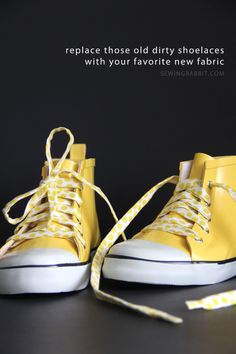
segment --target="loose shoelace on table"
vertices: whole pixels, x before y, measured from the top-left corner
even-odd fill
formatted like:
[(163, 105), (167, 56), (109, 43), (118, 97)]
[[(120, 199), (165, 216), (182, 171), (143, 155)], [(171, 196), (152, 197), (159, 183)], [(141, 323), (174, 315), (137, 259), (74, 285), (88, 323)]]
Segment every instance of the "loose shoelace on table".
[[(209, 208), (210, 202), (210, 198), (207, 192), (201, 185), (201, 181), (196, 179), (187, 179), (179, 182), (179, 176), (172, 176), (157, 184), (146, 193), (115, 225), (101, 243), (97, 250), (92, 262), (91, 283), (97, 298), (104, 301), (123, 306), (151, 317), (158, 318), (177, 324), (182, 322), (181, 318), (169, 314), (160, 310), (145, 306), (134, 304), (100, 290), (100, 281), (103, 262), (105, 257), (109, 250), (136, 216), (151, 199), (158, 190), (167, 183), (177, 184), (174, 195), (170, 200), (154, 222), (145, 229), (153, 229), (165, 231), (174, 234), (193, 237), (197, 241), (203, 241), (192, 228), (193, 224), (196, 223), (206, 232), (208, 232), (208, 223), (211, 218)], [(236, 304), (236, 290), (214, 295), (198, 300), (185, 302), (189, 309), (202, 308), (211, 310)], [(209, 188), (221, 188), (228, 192), (232, 198), (236, 203), (236, 192), (230, 187), (225, 184), (209, 182)], [(178, 214), (179, 217), (174, 216)]]
[[(84, 184), (99, 194), (107, 203), (116, 222), (118, 221), (117, 217), (108, 199), (100, 188), (89, 182), (78, 172), (67, 170), (63, 170), (62, 166), (74, 142), (74, 137), (68, 128), (60, 127), (51, 131), (46, 143), (46, 154), (48, 165), (48, 174), (47, 178), (43, 179), (38, 187), (15, 198), (7, 204), (3, 210), (4, 215), (10, 224), (19, 224), (16, 228), (13, 236), (10, 237), (0, 250), (0, 256), (4, 255), (10, 247), (15, 246), (25, 240), (44, 236), (58, 238), (73, 239), (78, 248), (80, 242), (85, 248), (85, 242), (81, 225), (81, 219), (80, 208), (82, 201), (77, 190), (81, 190)], [(65, 131), (69, 136), (69, 141), (65, 150), (61, 158), (55, 163), (52, 158), (51, 153), (51, 142), (55, 133)], [(22, 216), (14, 219), (9, 216), (10, 210), (18, 201), (30, 197)]]

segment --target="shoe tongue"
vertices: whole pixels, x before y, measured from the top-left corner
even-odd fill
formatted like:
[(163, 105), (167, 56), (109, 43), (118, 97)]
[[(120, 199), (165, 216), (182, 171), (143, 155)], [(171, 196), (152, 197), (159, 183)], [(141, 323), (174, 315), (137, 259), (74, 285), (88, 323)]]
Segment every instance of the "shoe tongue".
[(210, 156), (203, 153), (196, 153), (192, 162), (192, 164), (189, 177), (191, 179), (201, 179), (204, 165), (205, 162), (210, 160), (214, 160), (214, 158)]
[[(65, 159), (65, 160), (62, 164), (60, 170), (73, 171), (78, 171), (80, 168), (80, 162), (86, 158), (86, 145), (84, 144), (74, 144), (71, 146), (70, 157), (71, 158)], [(42, 169), (42, 177), (45, 178), (48, 174), (48, 163), (46, 160)], [(54, 168), (60, 159), (53, 159)]]
[[(63, 163), (60, 169), (60, 170), (73, 171), (78, 171), (79, 166), (78, 163), (69, 159), (66, 159)], [(43, 179), (47, 177), (48, 175), (48, 165), (47, 161), (46, 161), (42, 169), (42, 177)], [(58, 161), (58, 160), (55, 159), (54, 162), (54, 167)]]
[(77, 171), (78, 169), (78, 163), (69, 159), (67, 159), (62, 163), (61, 167), (61, 170), (73, 171)]

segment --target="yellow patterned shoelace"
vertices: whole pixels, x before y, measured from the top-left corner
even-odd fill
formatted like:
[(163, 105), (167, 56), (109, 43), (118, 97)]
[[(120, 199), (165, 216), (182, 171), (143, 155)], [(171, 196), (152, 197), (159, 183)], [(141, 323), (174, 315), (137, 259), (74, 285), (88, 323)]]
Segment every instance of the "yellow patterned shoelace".
[[(103, 262), (106, 255), (120, 236), (136, 216), (151, 199), (158, 190), (167, 183), (177, 184), (174, 195), (154, 222), (146, 228), (165, 231), (174, 234), (193, 237), (197, 241), (203, 241), (192, 228), (193, 224), (196, 223), (206, 232), (208, 232), (208, 223), (211, 218), (209, 208), (210, 202), (210, 198), (208, 194), (201, 186), (201, 181), (196, 179), (192, 180), (188, 179), (180, 182), (178, 176), (171, 176), (156, 185), (147, 192), (115, 225), (101, 243), (93, 259), (91, 277), (91, 284), (98, 299), (122, 306), (123, 306), (151, 317), (158, 318), (177, 324), (182, 323), (182, 319), (151, 307), (134, 304), (117, 297), (104, 292), (100, 288), (100, 281)], [(204, 299), (186, 302), (189, 309), (199, 308), (212, 309), (228, 306), (236, 304), (236, 291), (232, 291), (221, 294), (213, 295)], [(236, 192), (230, 187), (222, 183), (217, 183), (209, 182), (209, 188), (217, 187), (223, 189), (228, 192), (236, 203)], [(179, 217), (174, 216), (178, 214)]]
[[(78, 172), (63, 169), (62, 166), (74, 142), (74, 137), (69, 129), (63, 127), (59, 127), (51, 131), (46, 143), (46, 156), (48, 164), (48, 174), (47, 178), (43, 179), (38, 187), (15, 198), (7, 204), (3, 210), (3, 214), (10, 224), (19, 224), (16, 228), (13, 236), (10, 237), (0, 250), (0, 256), (6, 253), (9, 248), (15, 246), (25, 240), (45, 236), (58, 238), (73, 239), (78, 248), (80, 243), (84, 247), (86, 246), (81, 225), (81, 221), (80, 206), (83, 202), (76, 191), (82, 189), (84, 185), (87, 186), (99, 194), (107, 203), (116, 222), (118, 221), (117, 217), (108, 199), (100, 188), (89, 182)], [(61, 158), (55, 162), (52, 158), (51, 153), (51, 142), (55, 134), (64, 131), (69, 135), (69, 141), (65, 150)], [(9, 216), (10, 210), (18, 201), (30, 197), (22, 216), (14, 219)]]

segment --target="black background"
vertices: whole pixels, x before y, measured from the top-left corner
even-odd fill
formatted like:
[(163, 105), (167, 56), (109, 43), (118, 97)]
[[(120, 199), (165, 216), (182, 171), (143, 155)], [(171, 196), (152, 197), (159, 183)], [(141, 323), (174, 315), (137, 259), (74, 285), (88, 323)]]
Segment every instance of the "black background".
[[(1, 162), (1, 207), (13, 197), (37, 186), (44, 157), (45, 141), (51, 129), (57, 126), (65, 126), (71, 129), (81, 142), (87, 142), (89, 155), (97, 158), (96, 182), (108, 196), (120, 216), (149, 188), (163, 178), (178, 173), (179, 160), (192, 159), (194, 153), (200, 151), (213, 155), (235, 154), (236, 149), (235, 136), (235, 5), (233, 1), (126, 1), (122, 2), (94, 1), (2, 1), (0, 6), (1, 66), (0, 88), (1, 92), (0, 116), (1, 121), (0, 140)], [(204, 352), (203, 339), (208, 342), (205, 353), (235, 353), (230, 332), (236, 313), (234, 308), (211, 313), (188, 313), (183, 300), (213, 292), (213, 287), (181, 289), (146, 287), (123, 287), (114, 285), (113, 290), (134, 300), (154, 306), (163, 301), (163, 309), (171, 309), (186, 317), (186, 323), (180, 328), (154, 321), (96, 302), (89, 289), (84, 292), (66, 297), (52, 297), (1, 299), (4, 312), (2, 327), (4, 340), (0, 343), (2, 353), (15, 353), (16, 344), (20, 353), (93, 353), (130, 352), (143, 353), (147, 347), (150, 353), (175, 352), (175, 345), (184, 352)], [(161, 77), (158, 68), (117, 68), (110, 70), (103, 67), (84, 68), (78, 58), (65, 55), (65, 47), (78, 47), (82, 45), (132, 47), (149, 45), (154, 46), (225, 47), (225, 77), (170, 78)], [(129, 236), (153, 220), (172, 190), (167, 187), (145, 210), (129, 230)], [(98, 209), (103, 236), (109, 230), (113, 223), (108, 211), (98, 200)], [(13, 230), (1, 217), (1, 244)], [(66, 140), (63, 136), (56, 139), (54, 152), (57, 157), (62, 153)], [(234, 286), (232, 281), (219, 286), (225, 288)], [(214, 331), (208, 328), (214, 324)]]

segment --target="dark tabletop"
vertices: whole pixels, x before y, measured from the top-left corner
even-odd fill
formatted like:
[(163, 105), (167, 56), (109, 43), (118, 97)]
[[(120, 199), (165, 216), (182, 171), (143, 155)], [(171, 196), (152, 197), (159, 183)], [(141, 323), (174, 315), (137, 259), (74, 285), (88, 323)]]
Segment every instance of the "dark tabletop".
[(77, 353), (90, 354), (115, 354), (126, 353), (130, 354), (157, 353), (187, 353), (228, 354), (236, 352), (235, 328), (236, 314), (236, 307), (212, 311), (196, 310), (191, 312), (186, 308), (185, 299), (195, 299), (218, 292), (236, 288), (236, 281), (235, 279), (216, 285), (196, 287), (170, 287), (130, 285), (107, 281), (102, 284), (103, 288), (128, 300), (156, 307), (182, 317), (184, 320), (183, 324), (175, 325), (158, 320), (151, 319), (115, 306), (96, 300), (91, 288), (76, 293), (51, 295), (4, 296), (0, 297), (0, 311), (1, 315), (0, 328), (0, 353), (5, 354), (55, 354), (73, 354)]

